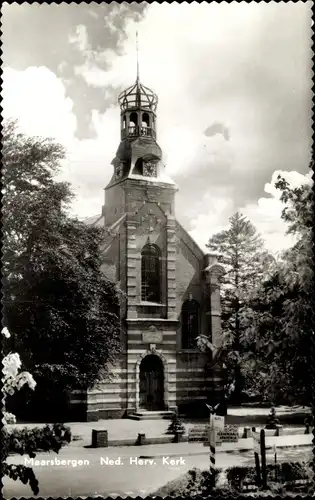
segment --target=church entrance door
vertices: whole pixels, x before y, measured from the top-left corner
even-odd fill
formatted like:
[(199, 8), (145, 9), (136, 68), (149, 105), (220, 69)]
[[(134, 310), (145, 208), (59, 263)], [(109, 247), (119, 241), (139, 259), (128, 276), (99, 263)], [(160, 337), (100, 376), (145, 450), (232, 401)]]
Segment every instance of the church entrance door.
[(163, 364), (160, 358), (155, 355), (147, 355), (142, 361), (140, 365), (140, 408), (153, 411), (156, 410), (164, 410), (164, 375)]

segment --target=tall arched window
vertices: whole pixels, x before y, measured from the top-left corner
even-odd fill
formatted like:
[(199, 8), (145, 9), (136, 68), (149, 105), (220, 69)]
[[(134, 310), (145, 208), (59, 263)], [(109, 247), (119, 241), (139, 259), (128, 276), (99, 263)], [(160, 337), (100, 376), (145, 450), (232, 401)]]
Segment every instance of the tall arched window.
[(148, 244), (143, 247), (141, 254), (141, 299), (144, 301), (156, 302), (159, 303), (161, 299), (160, 288), (160, 250), (156, 245)]
[(198, 301), (190, 299), (184, 302), (182, 306), (181, 318), (182, 328), (182, 347), (185, 349), (196, 349), (196, 338), (199, 334), (199, 311), (200, 307)]

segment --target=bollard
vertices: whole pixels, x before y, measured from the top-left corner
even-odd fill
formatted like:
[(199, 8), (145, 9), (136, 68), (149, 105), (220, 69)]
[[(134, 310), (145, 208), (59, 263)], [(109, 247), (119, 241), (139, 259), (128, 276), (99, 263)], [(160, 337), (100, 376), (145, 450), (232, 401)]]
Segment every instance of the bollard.
[(244, 427), (244, 430), (243, 437), (246, 439), (250, 437), (251, 437), (252, 434), (251, 431), (250, 427)]
[(276, 424), (276, 436), (282, 436), (283, 434), (283, 426), (278, 424)]
[(174, 441), (172, 442), (176, 443), (179, 443), (181, 440), (182, 433), (180, 432), (175, 432), (174, 437)]
[(145, 439), (146, 437), (144, 433), (138, 433), (138, 437), (137, 440), (136, 445), (144, 445), (145, 443)]
[(100, 430), (92, 429), (92, 445), (90, 445), (94, 448), (104, 447), (108, 447), (108, 431), (106, 430)]

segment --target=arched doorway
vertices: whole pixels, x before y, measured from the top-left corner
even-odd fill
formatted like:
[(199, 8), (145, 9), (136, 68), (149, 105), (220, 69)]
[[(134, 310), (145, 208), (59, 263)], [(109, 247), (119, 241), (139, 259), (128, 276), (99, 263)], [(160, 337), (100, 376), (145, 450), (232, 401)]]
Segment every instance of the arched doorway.
[(153, 411), (156, 410), (164, 410), (164, 373), (162, 360), (156, 355), (152, 354), (147, 356), (141, 361), (140, 368), (140, 408)]

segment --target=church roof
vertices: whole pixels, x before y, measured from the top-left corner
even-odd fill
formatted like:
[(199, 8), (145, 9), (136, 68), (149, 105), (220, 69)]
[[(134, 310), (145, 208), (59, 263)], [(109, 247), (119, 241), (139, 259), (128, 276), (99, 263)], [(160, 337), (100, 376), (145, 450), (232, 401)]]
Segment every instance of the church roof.
[(82, 222), (88, 225), (90, 225), (100, 227), (104, 227), (104, 217), (101, 213), (97, 215), (92, 216), (82, 219)]
[[(190, 235), (188, 231), (176, 220), (177, 229), (178, 235), (180, 238), (187, 246), (197, 258), (202, 259), (205, 255), (205, 254), (195, 241)], [(99, 214), (94, 216), (88, 217), (82, 221), (88, 225), (94, 225), (98, 227), (104, 227), (104, 216), (101, 214)], [(116, 229), (116, 225), (118, 227), (125, 217), (125, 215), (117, 220), (108, 230), (109, 233)]]
[(198, 259), (201, 259), (205, 257), (205, 253), (203, 251), (195, 241), (184, 227), (176, 220), (177, 229), (179, 234), (180, 238), (187, 246)]

